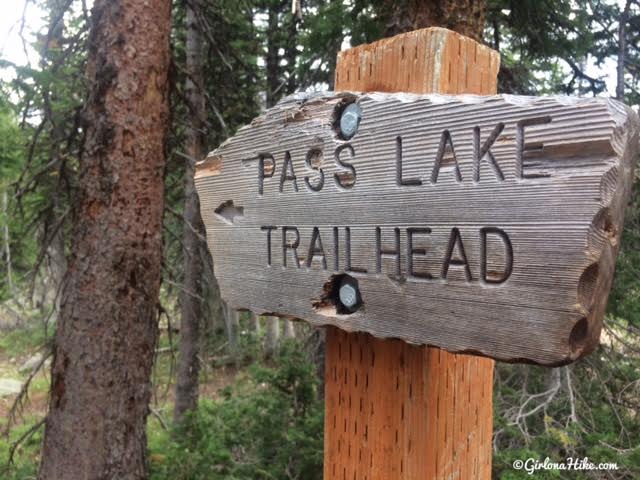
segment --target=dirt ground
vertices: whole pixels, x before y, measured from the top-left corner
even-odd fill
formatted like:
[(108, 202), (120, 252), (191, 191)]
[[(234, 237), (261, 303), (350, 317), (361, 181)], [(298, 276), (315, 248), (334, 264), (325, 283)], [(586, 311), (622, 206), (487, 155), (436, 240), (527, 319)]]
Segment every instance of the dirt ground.
[[(46, 413), (48, 400), (49, 378), (48, 367), (38, 372), (33, 378), (26, 401), (23, 403), (17, 423), (21, 424), (21, 417), (28, 418), (41, 417)], [(203, 372), (200, 385), (200, 398), (218, 399), (222, 390), (233, 383), (241, 371), (232, 366), (224, 366), (215, 368), (209, 367)], [(21, 373), (18, 370), (21, 365), (35, 353), (35, 351), (27, 351), (18, 356), (10, 357), (0, 348), (0, 378), (14, 378), (26, 382), (29, 372)], [(171, 416), (171, 409), (174, 399), (174, 384), (163, 382), (164, 378), (156, 377), (157, 384), (155, 388), (151, 406), (156, 412), (161, 411), (168, 421)], [(9, 395), (0, 398), (0, 419), (6, 420), (18, 395)]]

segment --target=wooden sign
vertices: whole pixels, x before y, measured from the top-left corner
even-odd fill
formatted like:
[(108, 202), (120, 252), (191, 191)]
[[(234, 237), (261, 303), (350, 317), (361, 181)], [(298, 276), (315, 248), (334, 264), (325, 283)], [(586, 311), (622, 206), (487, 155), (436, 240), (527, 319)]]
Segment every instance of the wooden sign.
[(504, 360), (556, 365), (576, 360), (597, 345), (611, 283), (638, 140), (638, 119), (634, 112), (614, 100), (560, 97), (464, 96), (330, 93), (319, 95), (289, 97), (245, 127), (197, 166), (196, 184), (222, 296), (233, 308), (303, 319), (317, 325), (332, 324), (349, 331), (365, 331), (379, 337), (399, 338), (411, 343), (435, 345), (455, 352), (470, 352)]

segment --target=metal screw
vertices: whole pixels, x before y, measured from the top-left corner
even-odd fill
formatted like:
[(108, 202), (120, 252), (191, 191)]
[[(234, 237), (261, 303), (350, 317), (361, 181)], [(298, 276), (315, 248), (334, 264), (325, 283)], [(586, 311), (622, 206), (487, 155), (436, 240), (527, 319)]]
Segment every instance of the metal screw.
[(357, 292), (355, 288), (350, 283), (345, 283), (340, 287), (339, 292), (339, 297), (341, 302), (344, 306), (348, 308), (352, 308), (356, 305), (357, 301)]
[(352, 138), (358, 130), (359, 124), (362, 117), (362, 110), (356, 103), (350, 103), (343, 111), (340, 120), (340, 130), (342, 135), (345, 140)]

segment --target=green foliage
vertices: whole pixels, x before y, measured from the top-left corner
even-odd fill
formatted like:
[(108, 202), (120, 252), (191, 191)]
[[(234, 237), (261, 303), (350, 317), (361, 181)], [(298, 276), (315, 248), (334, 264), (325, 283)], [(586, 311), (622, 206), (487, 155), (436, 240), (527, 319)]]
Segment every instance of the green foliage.
[(613, 315), (624, 319), (636, 328), (640, 328), (640, 204), (640, 179), (636, 176), (633, 200), (628, 205), (625, 217), (625, 225), (622, 236), (620, 252), (616, 264), (616, 270), (614, 278), (614, 284), (609, 299), (608, 309)]
[(38, 324), (31, 323), (23, 328), (19, 328), (8, 332), (2, 332), (2, 336), (0, 336), (0, 352), (8, 357), (17, 357), (34, 351), (41, 347), (46, 341), (51, 339), (51, 331), (47, 332), (43, 326)]
[(534, 477), (546, 479), (563, 478), (581, 479), (598, 478), (635, 479), (640, 477), (640, 419), (637, 414), (640, 409), (640, 352), (636, 346), (637, 330), (630, 336), (626, 323), (615, 318), (610, 318), (603, 338), (604, 342), (592, 355), (570, 366), (553, 369), (529, 366), (499, 364), (496, 377), (497, 383), (494, 393), (494, 478), (507, 479), (532, 478), (525, 470), (518, 471), (512, 468), (513, 461), (531, 458), (542, 462), (548, 456), (552, 462), (563, 462), (568, 458), (581, 459), (586, 457), (593, 463), (614, 462), (619, 469), (610, 471), (608, 477), (593, 476), (593, 472), (573, 471), (568, 476), (557, 470), (537, 471)]
[[(202, 62), (204, 81), (201, 87), (204, 92), (206, 117), (204, 129), (208, 151), (213, 150), (240, 127), (250, 122), (259, 112), (259, 90), (262, 85), (257, 63), (260, 44), (253, 21), (251, 3), (223, 0), (214, 2), (199, 2), (198, 28), (202, 31)], [(184, 148), (190, 118), (193, 114), (185, 95), (184, 87), (187, 78), (186, 61), (186, 11), (184, 2), (174, 2), (173, 14), (172, 45), (173, 74), (171, 80), (171, 91), (170, 104), (172, 114), (167, 145), (168, 156), (165, 172), (165, 194), (166, 214), (164, 218), (164, 275), (169, 281), (162, 286), (166, 294), (173, 298), (178, 295), (174, 288), (182, 282), (182, 243), (184, 192), (184, 172), (187, 159)], [(211, 260), (201, 259), (205, 263)]]
[[(33, 299), (34, 279), (55, 276), (44, 268), (52, 251), (56, 251), (59, 257), (63, 257), (69, 233), (69, 222), (73, 205), (81, 139), (80, 114), (87, 89), (84, 74), (86, 55), (85, 47), (88, 27), (79, 8), (69, 8), (68, 3), (80, 8), (81, 1), (63, 2), (56, 0), (38, 2), (46, 14), (44, 33), (38, 32), (37, 39), (32, 46), (39, 54), (38, 65), (14, 65), (4, 61), (1, 66), (13, 69), (14, 79), (2, 86), (1, 90), (9, 95), (14, 110), (13, 121), (19, 130), (11, 137), (17, 157), (15, 162), (7, 162), (9, 172), (0, 166), (3, 187), (10, 188), (11, 241), (12, 265), (21, 291), (29, 291), (28, 302)], [(15, 118), (19, 112), (19, 124)], [(0, 286), (0, 300), (3, 292)]]
[(241, 315), (241, 324), (238, 340), (238, 352), (239, 358), (237, 359), (240, 365), (249, 365), (262, 360), (263, 356), (263, 347), (264, 337), (263, 332), (257, 333), (249, 330), (246, 326), (248, 323), (248, 315)]
[(317, 396), (317, 380), (313, 365), (300, 345), (295, 342), (286, 342), (281, 348), (274, 367), (256, 365), (252, 367), (250, 377), (225, 390), (221, 401), (202, 401), (198, 411), (170, 435), (150, 437), (151, 463), (151, 478), (155, 480), (278, 479), (296, 478), (310, 480), (322, 478), (322, 453), (323, 407)]
[[(590, 356), (569, 367), (564, 367), (559, 378), (553, 369), (497, 364), (495, 398), (494, 478), (509, 479), (531, 478), (525, 470), (517, 471), (512, 468), (513, 461), (527, 459), (562, 461), (568, 457), (588, 458), (595, 462), (615, 461), (620, 468), (609, 472), (606, 478), (631, 479), (640, 478), (640, 424), (637, 413), (640, 409), (640, 360), (638, 342), (640, 315), (640, 222), (640, 199), (636, 193), (628, 208), (617, 265), (614, 285), (608, 304), (610, 315), (606, 320), (602, 346)], [(617, 2), (567, 1), (553, 2), (489, 0), (488, 4), (486, 40), (501, 52), (502, 66), (499, 78), (499, 91), (532, 94), (569, 94), (590, 95), (604, 93), (604, 82), (586, 74), (586, 65), (593, 64), (605, 68), (618, 60), (618, 26), (622, 8)], [(637, 4), (631, 8), (627, 31), (628, 49), (626, 61), (626, 102), (632, 105), (638, 103), (638, 47), (631, 39), (637, 38), (640, 8)], [(603, 473), (572, 472), (568, 475), (558, 471), (536, 471), (535, 478), (605, 478)]]
[[(640, 312), (640, 198), (637, 192), (627, 213), (603, 346), (582, 362), (557, 370), (499, 363), (496, 371), (494, 479), (525, 479), (533, 476), (513, 469), (511, 462), (528, 458), (562, 460), (569, 456), (617, 462), (621, 468), (610, 476), (619, 479), (640, 478), (640, 363), (638, 341)], [(61, 17), (60, 10), (68, 2), (36, 0), (47, 14), (47, 26), (34, 45), (42, 57), (37, 65), (17, 66), (1, 62), (0, 66), (14, 69), (16, 80), (0, 86), (0, 193), (9, 188), (9, 213), (0, 216), (0, 227), (8, 221), (14, 273), (20, 288), (25, 291), (27, 274), (38, 268), (56, 235), (62, 237), (63, 250), (70, 237), (68, 225), (75, 197), (81, 139), (81, 110), (87, 89), (84, 74), (88, 25), (79, 0)], [(272, 366), (251, 366), (251, 374), (224, 392), (222, 400), (204, 400), (189, 422), (168, 434), (150, 420), (149, 439), (153, 479), (307, 479), (322, 478), (322, 409), (314, 368), (299, 345), (286, 343)], [(260, 63), (271, 40), (278, 48), (277, 82), (287, 86), (292, 73), (298, 90), (332, 85), (336, 54), (344, 42), (356, 45), (380, 39), (385, 29), (383, 11), (391, 2), (384, 0), (304, 0), (295, 39), (291, 39), (291, 2), (283, 0), (235, 1), (204, 2), (198, 22), (205, 36), (203, 56), (207, 110), (206, 129), (208, 148), (213, 149), (258, 114), (267, 85), (266, 70)], [(610, 69), (618, 57), (618, 23), (626, 2), (582, 0), (557, 2), (488, 0), (485, 41), (501, 52), (500, 92), (542, 94), (560, 93), (590, 95), (604, 92), (603, 82), (584, 73), (588, 64)], [(166, 173), (165, 276), (162, 304), (174, 307), (181, 278), (182, 253), (181, 244), (184, 164), (183, 148), (190, 111), (183, 90), (186, 77), (184, 2), (174, 2), (172, 111)], [(638, 105), (640, 10), (638, 1), (630, 2), (624, 94), (628, 104)], [(20, 446), (12, 471), (0, 473), (7, 480), (35, 478), (42, 429)], [(5, 356), (18, 356), (47, 340), (41, 327), (26, 331), (18, 330), (0, 337), (0, 349)], [(165, 352), (156, 357), (156, 384), (170, 390), (174, 359)], [(261, 359), (259, 337), (240, 335), (240, 365)], [(0, 436), (0, 465), (7, 459), (9, 445), (36, 422), (29, 418), (11, 432), (9, 439)], [(6, 262), (3, 256), (0, 262), (0, 302), (12, 295), (5, 279)], [(539, 471), (534, 478), (599, 478), (578, 473), (569, 476), (553, 471)], [(267, 32), (265, 17), (271, 9), (277, 10), (277, 31)], [(286, 50), (297, 49), (295, 69), (287, 63)], [(211, 342), (209, 353), (217, 350), (219, 342)]]
[[(44, 427), (41, 425), (37, 428), (38, 419), (31, 418), (27, 418), (24, 423), (17, 427), (13, 428), (8, 436), (0, 435), (0, 478), (4, 480), (27, 480), (36, 478), (37, 471), (40, 455), (40, 449), (44, 431)], [(24, 438), (14, 451), (11, 466), (8, 463), (15, 441)], [(3, 428), (4, 420), (0, 420), (0, 429)], [(30, 431), (35, 428), (35, 431)]]
[(587, 75), (585, 67), (594, 44), (595, 18), (589, 14), (588, 1), (570, 1), (544, 2), (533, 0), (526, 0), (515, 2), (504, 0), (488, 0), (487, 5), (486, 39), (489, 45), (501, 52), (501, 69), (499, 77), (499, 92), (534, 94), (562, 92), (568, 94), (601, 93), (605, 88), (604, 80)]
[(299, 37), (299, 42), (302, 48), (299, 55), (298, 64), (298, 70), (299, 88), (303, 89), (309, 87), (316, 88), (326, 84), (331, 88), (333, 85), (337, 53), (341, 50), (343, 41), (348, 39), (350, 44), (354, 46), (374, 41), (382, 37), (384, 27), (375, 13), (375, 7), (380, 1), (314, 1), (304, 2), (304, 12)]
[[(11, 189), (11, 183), (17, 179), (21, 168), (24, 150), (22, 141), (24, 137), (16, 119), (16, 115), (5, 93), (0, 90), (0, 229), (8, 226), (9, 238), (9, 245), (12, 256), (11, 263), (11, 269), (23, 271), (25, 264), (32, 255), (33, 243), (22, 237), (19, 233), (24, 227), (23, 223), (11, 213), (14, 207), (13, 196)], [(0, 295), (0, 302), (7, 299), (16, 292), (12, 292), (9, 283), (7, 259), (2, 248), (3, 253), (0, 257)], [(5, 242), (4, 233), (2, 230), (2, 242)]]
[(0, 184), (5, 189), (7, 183), (16, 178), (20, 170), (21, 166), (23, 150), (21, 140), (22, 136), (15, 113), (6, 93), (0, 90)]

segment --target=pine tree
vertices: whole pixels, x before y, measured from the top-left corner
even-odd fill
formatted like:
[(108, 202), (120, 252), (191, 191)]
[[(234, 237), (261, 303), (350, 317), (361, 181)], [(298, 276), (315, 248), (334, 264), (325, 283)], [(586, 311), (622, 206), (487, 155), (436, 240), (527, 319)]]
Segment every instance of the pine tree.
[(146, 420), (150, 395), (150, 376), (157, 336), (157, 318), (162, 256), (163, 173), (165, 166), (165, 134), (169, 123), (168, 92), (170, 1), (162, 0), (144, 2), (99, 0), (94, 3), (87, 73), (91, 89), (83, 115), (85, 135), (80, 167), (78, 208), (75, 219), (71, 254), (62, 295), (60, 318), (56, 335), (49, 412), (47, 417), (39, 478), (47, 480), (91, 478), (146, 479)]

